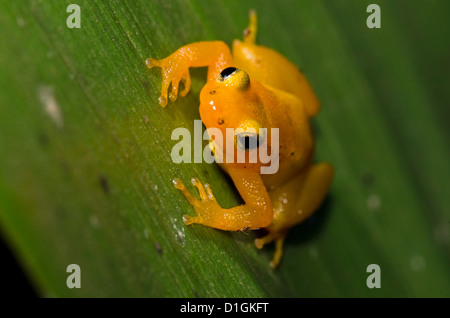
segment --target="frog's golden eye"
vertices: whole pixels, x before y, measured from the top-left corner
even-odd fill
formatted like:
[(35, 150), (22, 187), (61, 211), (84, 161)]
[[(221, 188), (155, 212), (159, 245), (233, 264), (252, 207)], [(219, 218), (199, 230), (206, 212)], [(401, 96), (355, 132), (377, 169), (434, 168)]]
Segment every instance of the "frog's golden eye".
[(241, 123), (240, 127), (236, 129), (236, 136), (235, 140), (236, 144), (240, 149), (245, 150), (252, 150), (257, 148), (265, 142), (266, 138), (266, 130), (262, 128), (261, 124), (255, 120), (246, 120)]
[(245, 150), (252, 150), (258, 148), (260, 145), (260, 140), (258, 134), (254, 133), (247, 132), (243, 132), (236, 135), (236, 143), (240, 149)]
[(223, 81), (226, 80), (235, 73), (238, 69), (234, 67), (230, 67), (226, 68), (221, 72), (219, 77), (219, 81)]
[(241, 70), (234, 67), (229, 67), (222, 70), (222, 71), (217, 78), (217, 81), (223, 83), (223, 85), (228, 86), (235, 87), (241, 89), (245, 89), (249, 87), (250, 83), (250, 79), (247, 73)]

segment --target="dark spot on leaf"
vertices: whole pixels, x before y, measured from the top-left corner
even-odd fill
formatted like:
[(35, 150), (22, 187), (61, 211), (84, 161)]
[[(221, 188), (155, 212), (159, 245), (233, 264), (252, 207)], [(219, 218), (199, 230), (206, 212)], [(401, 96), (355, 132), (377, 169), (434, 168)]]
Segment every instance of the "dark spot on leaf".
[(162, 255), (163, 251), (161, 246), (158, 242), (154, 242), (154, 245), (158, 253), (158, 254)]
[(63, 172), (67, 177), (70, 176), (71, 171), (70, 168), (69, 164), (64, 160), (63, 160), (60, 162), (61, 168)]
[(375, 180), (375, 178), (373, 174), (367, 171), (362, 174), (361, 179), (362, 182), (365, 186), (370, 187), (374, 184)]
[(99, 178), (99, 182), (103, 192), (107, 195), (109, 195), (110, 191), (109, 183), (107, 177), (103, 175), (100, 175)]
[(44, 147), (46, 147), (48, 145), (49, 141), (48, 136), (44, 133), (40, 133), (38, 136), (38, 140), (40, 144)]

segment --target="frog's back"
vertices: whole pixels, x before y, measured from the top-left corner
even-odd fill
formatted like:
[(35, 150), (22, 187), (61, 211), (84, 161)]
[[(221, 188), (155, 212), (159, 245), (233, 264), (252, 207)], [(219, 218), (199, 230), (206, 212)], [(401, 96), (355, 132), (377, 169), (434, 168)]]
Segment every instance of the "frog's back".
[(319, 102), (311, 86), (299, 69), (290, 61), (285, 57), (276, 51), (270, 48), (252, 43), (242, 42), (236, 39), (233, 43), (233, 62), (235, 66), (247, 72), (251, 79), (255, 79), (265, 84), (292, 94), (301, 99), (306, 109), (309, 116), (314, 116), (319, 112), (320, 108)]

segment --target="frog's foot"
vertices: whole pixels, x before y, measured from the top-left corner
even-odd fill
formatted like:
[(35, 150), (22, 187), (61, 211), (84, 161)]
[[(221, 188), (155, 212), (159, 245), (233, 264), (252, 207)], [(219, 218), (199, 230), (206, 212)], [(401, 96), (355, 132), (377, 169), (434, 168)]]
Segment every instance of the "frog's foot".
[(181, 82), (182, 82), (184, 86), (184, 90), (180, 92), (180, 94), (183, 98), (184, 97), (189, 93), (191, 85), (191, 80), (190, 76), (189, 71), (186, 71), (185, 75), (182, 77)]
[(252, 9), (249, 13), (249, 26), (244, 30), (243, 35), (244, 42), (249, 43), (254, 43), (256, 42), (257, 28), (257, 18), (256, 11)]
[(156, 67), (162, 68), (162, 77), (161, 94), (159, 98), (159, 104), (163, 107), (167, 106), (168, 100), (167, 98), (170, 85), (172, 86), (171, 92), (169, 94), (169, 98), (172, 102), (176, 101), (178, 94), (180, 82), (184, 83), (184, 90), (180, 92), (180, 96), (186, 96), (190, 90), (191, 84), (191, 80), (188, 67), (183, 67), (183, 65), (175, 65), (170, 56), (169, 57), (161, 60), (158, 60), (150, 58), (146, 59), (146, 64), (149, 69)]
[(273, 258), (270, 263), (271, 268), (275, 269), (279, 264), (283, 253), (283, 244), (287, 234), (286, 232), (270, 232), (269, 234), (261, 238), (255, 239), (254, 243), (257, 248), (260, 249), (266, 244), (271, 242), (275, 239), (275, 252)]
[(176, 178), (173, 181), (176, 188), (180, 190), (187, 200), (194, 208), (196, 212), (196, 216), (184, 215), (183, 218), (185, 224), (188, 225), (196, 223), (197, 224), (202, 224), (212, 226), (209, 224), (210, 222), (209, 218), (222, 209), (217, 202), (215, 198), (209, 185), (208, 184), (202, 185), (198, 178), (192, 178), (191, 181), (194, 186), (196, 186), (199, 192), (201, 200), (198, 200), (185, 186), (183, 182), (180, 179)]

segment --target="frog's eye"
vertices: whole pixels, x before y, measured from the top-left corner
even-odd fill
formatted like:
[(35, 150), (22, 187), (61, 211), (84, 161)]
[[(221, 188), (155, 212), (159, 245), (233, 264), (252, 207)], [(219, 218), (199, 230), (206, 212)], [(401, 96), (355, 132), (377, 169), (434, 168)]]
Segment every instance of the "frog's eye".
[(234, 67), (229, 67), (222, 70), (222, 71), (217, 78), (217, 81), (223, 83), (223, 85), (228, 86), (235, 87), (241, 89), (245, 89), (249, 87), (250, 83), (250, 79), (247, 73), (241, 70)]
[(261, 124), (254, 120), (246, 120), (241, 123), (240, 127), (236, 129), (236, 144), (240, 149), (245, 150), (252, 150), (257, 148), (265, 142), (266, 138), (266, 130), (262, 128)]
[(228, 79), (228, 77), (232, 76), (238, 69), (234, 67), (229, 67), (222, 70), (222, 72), (220, 74), (220, 78), (219, 80), (223, 81)]
[(243, 150), (252, 150), (258, 148), (260, 144), (259, 136), (255, 133), (244, 132), (242, 133), (238, 133), (236, 136), (236, 142), (239, 148)]

